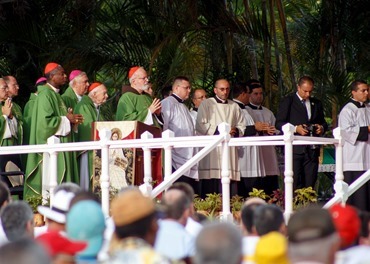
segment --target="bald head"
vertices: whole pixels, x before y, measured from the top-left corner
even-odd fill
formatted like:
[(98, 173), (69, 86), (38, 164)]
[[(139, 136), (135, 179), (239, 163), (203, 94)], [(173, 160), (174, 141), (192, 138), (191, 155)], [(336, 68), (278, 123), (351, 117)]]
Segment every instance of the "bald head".
[[(176, 189), (172, 189), (170, 190), (169, 190), (163, 195), (162, 200), (162, 204), (166, 206), (167, 212), (167, 218), (172, 219), (174, 219), (182, 222), (182, 224), (187, 224), (185, 223), (187, 222), (183, 223), (184, 218), (186, 219), (188, 215), (190, 212), (190, 208), (191, 202), (187, 196), (184, 191)], [(186, 217), (184, 216), (186, 213)]]
[(215, 82), (214, 92), (216, 95), (218, 97), (223, 100), (227, 100), (230, 92), (230, 86), (229, 82), (225, 79), (220, 79)]

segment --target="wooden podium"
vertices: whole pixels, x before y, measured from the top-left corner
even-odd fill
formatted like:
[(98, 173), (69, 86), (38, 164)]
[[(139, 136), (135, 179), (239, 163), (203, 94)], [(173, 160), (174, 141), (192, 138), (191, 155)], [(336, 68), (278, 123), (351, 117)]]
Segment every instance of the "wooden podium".
[[(132, 149), (128, 148), (123, 149), (110, 149), (109, 154), (109, 165), (110, 187), (119, 190), (123, 187), (130, 185), (140, 185), (143, 183), (144, 173), (144, 167), (143, 150), (139, 148)], [(105, 122), (95, 122), (92, 127), (93, 131), (92, 135), (94, 136), (93, 140), (99, 140), (99, 130), (106, 128), (112, 131), (111, 140), (139, 139), (142, 133), (148, 131), (155, 137), (161, 137), (161, 129), (156, 127), (150, 126), (138, 121), (109, 121)], [(152, 149), (151, 153), (152, 173), (152, 177), (154, 185), (158, 185), (162, 180), (162, 149)], [(93, 165), (95, 173), (93, 179), (93, 192), (99, 192), (100, 188), (101, 160), (100, 151), (95, 151)]]

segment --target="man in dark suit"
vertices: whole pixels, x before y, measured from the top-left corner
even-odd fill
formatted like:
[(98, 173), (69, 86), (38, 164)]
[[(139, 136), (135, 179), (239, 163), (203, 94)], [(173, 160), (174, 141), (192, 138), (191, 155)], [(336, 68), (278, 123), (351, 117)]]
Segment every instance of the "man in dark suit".
[[(295, 126), (295, 134), (305, 136), (322, 136), (327, 129), (327, 124), (324, 118), (324, 114), (322, 104), (318, 99), (311, 97), (314, 87), (314, 82), (312, 78), (308, 76), (304, 76), (299, 79), (296, 92), (289, 95), (284, 98), (281, 103), (276, 118), (276, 123), (275, 125), (278, 130), (282, 130), (282, 126), (289, 123)], [(314, 188), (317, 178), (320, 151), (319, 147), (312, 145), (302, 145), (300, 146), (293, 146), (293, 168), (294, 176), (293, 189), (308, 187)]]

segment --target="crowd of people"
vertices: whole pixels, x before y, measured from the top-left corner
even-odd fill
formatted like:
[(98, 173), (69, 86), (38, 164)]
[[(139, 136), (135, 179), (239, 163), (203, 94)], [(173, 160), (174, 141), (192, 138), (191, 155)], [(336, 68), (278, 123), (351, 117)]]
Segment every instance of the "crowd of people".
[(370, 212), (362, 212), (349, 205), (336, 204), (328, 210), (314, 206), (304, 208), (294, 213), (286, 225), (282, 209), (259, 198), (248, 198), (241, 209), (241, 222), (228, 223), (200, 217), (194, 210), (193, 200), (194, 194), (192, 187), (186, 183), (175, 183), (164, 193), (159, 201), (155, 201), (143, 195), (137, 187), (131, 186), (125, 187), (112, 199), (109, 217), (104, 215), (99, 200), (95, 194), (82, 190), (80, 186), (72, 183), (63, 183), (55, 189), (54, 203), (52, 207), (39, 206), (38, 211), (44, 215), (47, 224), (43, 226), (34, 226), (33, 213), (29, 205), (23, 201), (12, 201), (7, 185), (0, 181), (0, 264), (83, 264), (112, 263), (117, 264), (148, 263), (239, 264), (356, 264), (367, 263), (370, 258)]
[[(249, 200), (242, 210), (243, 229), (246, 235), (243, 240), (237, 227), (229, 224), (214, 223), (203, 227), (195, 215), (193, 204), (194, 193), (204, 198), (208, 193), (221, 193), (222, 148), (216, 148), (181, 176), (172, 187), (163, 194), (161, 200), (162, 210), (133, 187), (125, 187), (111, 203), (111, 218), (105, 219), (98, 201), (89, 191), (93, 174), (92, 153), (88, 151), (58, 153), (57, 176), (59, 186), (55, 190), (53, 207), (41, 207), (37, 210), (47, 219), (47, 225), (34, 230), (32, 212), (24, 201), (9, 202), (9, 195), (4, 190), (4, 207), (0, 212), (4, 245), (0, 250), (0, 263), (10, 263), (19, 248), (25, 248), (19, 256), (31, 260), (30, 253), (38, 254), (39, 264), (51, 257), (54, 263), (93, 263), (100, 259), (112, 263), (170, 263), (178, 261), (189, 263), (332, 263), (336, 255), (338, 261), (348, 258), (347, 251), (342, 254), (336, 253), (356, 244), (359, 238), (360, 220), (356, 224), (358, 231), (351, 230), (354, 239), (344, 245), (340, 243), (341, 231), (338, 226), (339, 217), (352, 215), (349, 221), (356, 219), (357, 211), (349, 206), (332, 207), (329, 211), (322, 209), (312, 209), (295, 213), (286, 227), (281, 209)], [(219, 134), (218, 125), (223, 122), (230, 124), (230, 137), (267, 136), (279, 134), (284, 124), (291, 123), (295, 128), (295, 134), (303, 136), (323, 136), (327, 129), (322, 102), (312, 96), (315, 81), (309, 76), (301, 76), (295, 91), (282, 99), (275, 117), (274, 113), (262, 105), (264, 100), (264, 87), (257, 79), (231, 85), (227, 79), (216, 79), (213, 90), (214, 95), (208, 98), (207, 92), (203, 89), (192, 90), (191, 81), (185, 76), (175, 77), (166, 97), (161, 100), (152, 96), (151, 85), (146, 70), (136, 65), (128, 70), (129, 86), (124, 85), (115, 116), (115, 121), (139, 121), (149, 125), (172, 130), (176, 137)], [(56, 63), (48, 63), (44, 70), (44, 76), (36, 81), (37, 91), (31, 95), (23, 111), (13, 100), (18, 94), (19, 87), (14, 76), (0, 77), (0, 98), (3, 114), (0, 118), (0, 137), (2, 146), (37, 144), (45, 144), (50, 136), (58, 137), (61, 143), (92, 140), (92, 122), (104, 121), (99, 108), (108, 98), (107, 88), (100, 82), (90, 82), (86, 73), (80, 70), (70, 71), (68, 87), (61, 96), (59, 91), (67, 82), (67, 75), (62, 66)], [(350, 87), (352, 96), (338, 116), (344, 142), (344, 153), (343, 165), (345, 181), (350, 184), (370, 168), (370, 124), (368, 100), (369, 88), (365, 81), (355, 80)], [(278, 187), (279, 170), (275, 148), (271, 146), (230, 147), (229, 155), (230, 165), (229, 172), (231, 193), (247, 197), (252, 188), (262, 189), (269, 194)], [(21, 160), (20, 155), (0, 155), (0, 170), (5, 171), (6, 164), (11, 161), (25, 170), (24, 198), (41, 194), (48, 184), (48, 160), (44, 160), (44, 155), (34, 153)], [(314, 187), (317, 179), (320, 150), (316, 145), (298, 145), (293, 147), (293, 167), (294, 189), (305, 187)], [(188, 147), (172, 149), (172, 165), (174, 172), (198, 152), (198, 148)], [(348, 202), (360, 210), (370, 211), (370, 184), (365, 184)], [(31, 238), (36, 233), (38, 244), (18, 238)], [(188, 109), (184, 102), (191, 97), (193, 108)], [(42, 254), (39, 245), (46, 246), (49, 255)], [(314, 254), (325, 247), (325, 254)]]

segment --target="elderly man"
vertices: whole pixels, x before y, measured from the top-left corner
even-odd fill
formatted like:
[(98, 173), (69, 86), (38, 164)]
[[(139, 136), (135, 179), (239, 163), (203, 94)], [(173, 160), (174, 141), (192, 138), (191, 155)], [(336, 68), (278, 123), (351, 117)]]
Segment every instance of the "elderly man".
[[(93, 82), (88, 89), (88, 96), (83, 96), (80, 102), (75, 106), (75, 112), (82, 115), (84, 119), (82, 124), (78, 126), (78, 130), (77, 141), (92, 141), (92, 123), (98, 121), (102, 121), (101, 115), (99, 113), (99, 109), (101, 104), (105, 103), (108, 97), (107, 90), (104, 84), (97, 82)], [(80, 184), (82, 188), (88, 190), (89, 186), (89, 182), (93, 175), (93, 151), (83, 151), (80, 155)]]
[[(193, 122), (188, 109), (184, 104), (184, 102), (189, 96), (191, 88), (190, 83), (188, 78), (183, 76), (179, 76), (174, 79), (172, 89), (173, 93), (162, 101), (163, 130), (167, 130), (168, 129), (174, 132), (175, 137), (194, 136), (195, 132)], [(188, 148), (175, 148), (172, 152), (172, 163), (173, 171), (178, 169), (196, 154), (195, 149), (190, 147)], [(184, 173), (177, 181), (185, 182), (192, 186), (194, 192), (198, 194), (198, 174), (197, 165), (195, 165)]]
[[(22, 134), (21, 117), (22, 116), (21, 112), (17, 109), (9, 96), (9, 87), (4, 79), (0, 78), (0, 102), (2, 106), (2, 114), (0, 118), (0, 134), (1, 146), (6, 146), (21, 145)], [(19, 155), (0, 155), (0, 171), (5, 171), (5, 167), (8, 161), (11, 161), (21, 168), (21, 164)]]
[(205, 90), (203, 89), (195, 89), (192, 95), (192, 102), (194, 106), (195, 107), (191, 108), (190, 113), (192, 117), (194, 122), (194, 126), (195, 126), (198, 110), (199, 107), (202, 101), (203, 102), (206, 98), (207, 100), (207, 95)]
[(147, 95), (144, 91), (149, 89), (149, 79), (146, 71), (141, 67), (135, 66), (130, 69), (128, 75), (130, 86), (124, 86), (122, 90), (122, 95), (118, 103), (116, 115), (116, 121), (140, 121), (148, 125), (153, 125), (158, 127), (161, 122), (158, 122), (158, 118), (160, 118), (161, 105), (160, 100), (156, 98), (154, 99)]
[(61, 96), (68, 110), (70, 108), (75, 109), (76, 104), (81, 101), (83, 95), (86, 94), (87, 90), (89, 86), (89, 81), (86, 73), (80, 70), (74, 70), (70, 73), (69, 78), (69, 86), (66, 90)]
[[(62, 66), (56, 63), (48, 63), (45, 68), (45, 76), (47, 79), (47, 84), (43, 86), (38, 86), (38, 95), (35, 101), (32, 113), (30, 135), (30, 144), (46, 144), (48, 138), (54, 135), (59, 137), (61, 143), (71, 142), (71, 126), (76, 126), (83, 122), (83, 116), (79, 114), (73, 114), (72, 111), (68, 111), (59, 93), (59, 89), (66, 83), (66, 75)], [(42, 174), (47, 172), (43, 170), (43, 164), (47, 168), (42, 155), (36, 153), (32, 153), (28, 155), (26, 170), (26, 175), (24, 191), (26, 197), (36, 194), (41, 194), (42, 190), (49, 187), (47, 183), (43, 181)], [(79, 182), (76, 159), (74, 153), (70, 152), (59, 152), (57, 159), (57, 181), (59, 185), (62, 182)]]
[[(218, 127), (217, 127), (220, 123), (225, 122), (231, 126), (230, 135), (233, 137), (243, 136), (245, 131), (246, 123), (243, 114), (236, 103), (228, 99), (230, 91), (230, 85), (228, 81), (224, 79), (221, 79), (216, 81), (214, 89), (215, 96), (211, 98), (204, 100), (199, 107), (196, 125), (196, 130), (199, 135), (215, 135), (219, 134)], [(221, 187), (221, 175), (222, 153), (221, 148), (216, 148), (199, 162), (199, 178), (201, 181), (201, 196), (203, 197), (208, 193), (220, 193)], [(233, 186), (232, 190), (232, 194), (236, 194), (236, 181), (240, 181), (240, 171), (238, 167), (238, 156), (236, 148), (230, 148), (230, 166), (229, 171)]]

